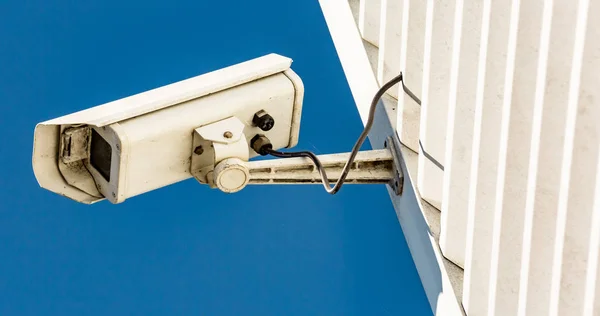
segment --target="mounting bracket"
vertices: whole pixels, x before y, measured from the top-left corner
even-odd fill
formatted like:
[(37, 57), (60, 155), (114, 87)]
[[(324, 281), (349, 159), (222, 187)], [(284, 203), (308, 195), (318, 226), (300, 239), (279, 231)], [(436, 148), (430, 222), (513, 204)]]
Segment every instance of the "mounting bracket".
[[(244, 135), (244, 125), (235, 117), (223, 120), (195, 129), (192, 153), (191, 174), (201, 183), (228, 193), (238, 192), (249, 184), (322, 184), (321, 176), (311, 160), (303, 157), (249, 161), (250, 153), (246, 135)], [(362, 151), (357, 154), (344, 183), (349, 184), (388, 184), (398, 196), (402, 193), (404, 178), (401, 167), (401, 158), (399, 141), (394, 141), (395, 137), (389, 136), (385, 144), (385, 149)], [(338, 180), (351, 153), (338, 153), (318, 156), (327, 177), (331, 181)]]

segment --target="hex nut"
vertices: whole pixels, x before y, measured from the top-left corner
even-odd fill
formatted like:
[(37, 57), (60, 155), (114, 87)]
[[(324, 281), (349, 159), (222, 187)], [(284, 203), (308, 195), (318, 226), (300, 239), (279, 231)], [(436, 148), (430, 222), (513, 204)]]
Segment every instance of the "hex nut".
[(264, 131), (268, 131), (272, 129), (274, 126), (275, 122), (274, 118), (265, 111), (263, 109), (255, 114), (254, 115), (252, 123), (259, 128)]
[(257, 135), (253, 137), (250, 144), (254, 151), (255, 151), (259, 154), (264, 156), (269, 154), (268, 150), (269, 152), (273, 147), (270, 141), (266, 136), (257, 134)]

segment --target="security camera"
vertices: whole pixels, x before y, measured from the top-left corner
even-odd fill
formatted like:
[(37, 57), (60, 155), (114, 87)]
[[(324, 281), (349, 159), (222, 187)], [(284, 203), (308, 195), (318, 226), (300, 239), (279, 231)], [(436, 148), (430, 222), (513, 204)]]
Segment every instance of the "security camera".
[(292, 60), (275, 54), (262, 57), (78, 112), (40, 123), (36, 126), (34, 134), (33, 169), (40, 186), (49, 190), (80, 202), (91, 203), (107, 198), (111, 203), (119, 203), (130, 197), (187, 179), (192, 176), (192, 164), (205, 172), (218, 160), (224, 157), (238, 157), (246, 160), (258, 154), (249, 148), (249, 142), (256, 134), (267, 135), (274, 148), (294, 147), (298, 142), (303, 96), (303, 82), (290, 68)]
[[(79, 202), (90, 204), (107, 198), (111, 203), (120, 203), (131, 197), (193, 177), (199, 182), (229, 193), (237, 192), (249, 184), (287, 184), (322, 183), (328, 187), (330, 179), (337, 179), (336, 187), (327, 190), (334, 194), (345, 180), (351, 183), (389, 183), (401, 191), (398, 151), (390, 150), (357, 152), (365, 136), (352, 153), (318, 156), (278, 152), (283, 148), (292, 148), (298, 143), (304, 88), (301, 79), (291, 69), (291, 59), (275, 54), (265, 56), (54, 119), (37, 124), (34, 134), (33, 170), (41, 187)], [(290, 159), (249, 161), (255, 156), (269, 154)]]

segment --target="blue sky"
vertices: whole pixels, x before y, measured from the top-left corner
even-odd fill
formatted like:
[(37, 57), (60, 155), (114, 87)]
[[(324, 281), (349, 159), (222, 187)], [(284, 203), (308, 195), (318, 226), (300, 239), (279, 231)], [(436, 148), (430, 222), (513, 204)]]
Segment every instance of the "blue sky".
[(337, 196), (330, 196), (319, 186), (249, 187), (232, 196), (204, 187), (190, 180), (130, 199), (119, 206), (104, 202), (91, 206), (81, 205), (39, 188), (31, 168), (32, 135), (35, 123), (274, 52), (294, 59), (293, 69), (301, 76), (306, 87), (299, 148), (312, 150), (319, 154), (349, 151), (362, 127), (317, 1), (47, 1), (1, 0), (0, 6), (0, 133), (2, 140), (0, 189), (0, 315), (419, 315), (431, 312), (393, 208), (383, 186), (345, 186)]

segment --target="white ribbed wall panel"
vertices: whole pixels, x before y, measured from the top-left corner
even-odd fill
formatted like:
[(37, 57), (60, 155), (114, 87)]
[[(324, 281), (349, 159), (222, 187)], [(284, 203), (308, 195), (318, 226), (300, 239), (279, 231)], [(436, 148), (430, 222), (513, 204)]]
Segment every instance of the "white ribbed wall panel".
[(488, 315), (517, 315), (519, 294), (518, 296), (525, 209), (527, 190), (527, 180), (531, 138), (524, 135), (531, 135), (533, 116), (533, 105), (535, 100), (540, 31), (543, 4), (543, 0), (527, 0), (523, 1), (513, 1), (511, 11), (509, 38), (500, 134), (500, 152), (496, 193), (496, 202), (494, 210), (491, 268), (489, 282)]
[(420, 119), (418, 174), (418, 185), (421, 197), (436, 208), (441, 209), (446, 138), (446, 126), (450, 88), (450, 77), (452, 61), (452, 39), (454, 27), (455, 3), (451, 1), (439, 0), (428, 0), (427, 4), (422, 89), (422, 103)]
[(445, 256), (463, 269), (465, 262), (469, 192), (470, 176), (473, 136), (479, 53), (480, 49), (482, 14), (482, 2), (478, 0), (457, 1), (457, 9), (455, 29), (453, 36), (453, 61), (450, 79), (451, 90), (449, 103), (447, 128), (443, 196), (441, 219), (443, 229), (440, 238), (440, 246)]
[(550, 308), (551, 315), (582, 314), (586, 290), (586, 283), (590, 246), (596, 244), (590, 241), (593, 209), (600, 142), (600, 1), (580, 0), (578, 4), (573, 63), (569, 73), (564, 73), (570, 77), (565, 143), (562, 149), (563, 159), (562, 163), (556, 232), (557, 239), (555, 243)]
[(540, 49), (537, 72), (536, 97), (533, 105), (534, 111), (533, 115), (526, 209), (525, 210), (524, 232), (519, 294), (519, 315), (548, 315), (550, 306), (550, 289), (552, 277), (552, 265), (556, 224), (560, 186), (560, 173), (563, 157), (564, 136), (570, 80), (567, 69), (571, 69), (573, 58), (573, 49), (577, 12), (577, 7), (569, 1), (546, 1), (544, 5), (541, 28)]
[[(408, 177), (417, 183), (417, 196), (442, 211), (436, 214), (426, 203), (421, 206), (434, 238), (445, 257), (462, 269), (462, 275), (457, 275), (449, 263), (445, 264), (455, 294), (468, 315), (600, 315), (600, 113), (600, 0), (422, 0), (361, 0), (359, 16), (366, 20), (356, 22), (364, 40), (379, 45), (378, 66), (374, 73), (381, 85), (402, 71), (406, 86), (423, 102), (421, 107), (405, 93), (400, 85), (390, 95), (397, 99), (397, 113), (396, 131), (403, 144), (418, 154), (417, 163), (408, 164)], [(370, 37), (369, 25), (379, 25), (377, 44)], [(435, 314), (446, 314), (438, 306)], [(350, 82), (352, 74), (345, 72)]]
[(365, 40), (375, 46), (379, 46), (379, 35), (381, 19), (380, 20), (381, 8), (381, 0), (360, 0), (359, 23), (359, 29), (364, 40)]
[[(419, 98), (422, 98), (423, 59), (424, 57), (425, 25), (427, 1), (421, 0), (404, 0), (402, 14), (402, 30), (400, 60), (400, 70), (402, 71), (405, 85)], [(398, 126), (398, 133), (401, 141), (413, 151), (418, 152), (420, 116), (421, 107), (414, 100), (404, 93), (402, 86), (398, 84), (398, 93), (399, 97), (397, 118)]]
[(489, 311), (488, 300), (490, 285), (494, 215), (496, 199), (496, 187), (498, 175), (498, 166), (500, 154), (500, 139), (502, 108), (504, 101), (504, 89), (506, 72), (511, 10), (510, 1), (502, 0), (487, 0), (483, 2), (482, 29), (478, 67), (478, 82), (476, 90), (476, 102), (472, 154), (472, 166), (470, 174), (467, 234), (467, 243), (465, 257), (465, 269), (463, 293), (463, 305), (468, 315), (487, 315)]
[[(377, 76), (380, 85), (390, 80), (399, 74), (400, 70), (400, 60), (402, 28), (402, 19), (400, 18), (403, 14), (403, 6), (404, 0), (381, 0), (381, 20), (380, 24), (378, 61)], [(398, 88), (393, 88), (388, 90), (388, 94), (398, 100)]]

